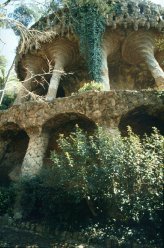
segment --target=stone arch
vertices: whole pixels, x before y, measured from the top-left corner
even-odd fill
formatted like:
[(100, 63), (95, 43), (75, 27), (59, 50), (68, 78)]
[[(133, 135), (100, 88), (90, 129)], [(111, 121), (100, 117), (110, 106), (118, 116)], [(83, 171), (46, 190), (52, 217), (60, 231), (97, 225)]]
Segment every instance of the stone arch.
[(129, 126), (131, 127), (133, 132), (142, 137), (145, 134), (149, 135), (151, 134), (153, 130), (152, 128), (155, 127), (159, 130), (162, 135), (164, 135), (164, 119), (163, 112), (164, 114), (164, 109), (160, 108), (159, 109), (155, 108), (152, 108), (152, 106), (141, 106), (136, 108), (135, 108), (127, 113), (121, 117), (120, 121), (119, 126), (118, 125), (120, 131), (123, 136), (127, 136), (127, 126)]
[(23, 129), (18, 125), (14, 123), (10, 122), (5, 125), (5, 126), (1, 127), (0, 134), (0, 184), (4, 185), (8, 185), (11, 181), (16, 181), (19, 177), (22, 164), (28, 145), (29, 141), (29, 137), (24, 129)]
[(43, 130), (44, 134), (45, 132), (49, 134), (49, 140), (47, 148), (45, 155), (44, 161), (43, 162), (45, 165), (50, 163), (50, 158), (49, 160), (50, 154), (50, 152), (53, 150), (58, 150), (57, 139), (58, 139), (60, 134), (64, 134), (64, 136), (68, 136), (71, 132), (75, 130), (76, 123), (81, 129), (82, 129), (88, 133), (92, 133), (95, 130), (96, 126), (95, 122), (84, 115), (76, 113), (66, 113), (64, 114), (60, 114), (48, 120), (43, 126)]

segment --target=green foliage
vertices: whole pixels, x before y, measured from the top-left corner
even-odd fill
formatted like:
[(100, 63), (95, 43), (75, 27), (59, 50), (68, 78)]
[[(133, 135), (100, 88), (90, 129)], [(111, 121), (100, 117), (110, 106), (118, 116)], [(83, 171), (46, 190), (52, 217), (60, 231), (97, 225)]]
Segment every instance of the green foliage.
[(3, 68), (5, 68), (6, 64), (6, 62), (7, 62), (5, 57), (1, 55), (0, 56), (0, 69)]
[(42, 169), (39, 175), (32, 178), (23, 178), (20, 182), (16, 191), (22, 195), (21, 200), (21, 204), (24, 218), (38, 220), (48, 224), (50, 227), (57, 226), (62, 229), (69, 228), (78, 231), (83, 225), (85, 235), (93, 239), (98, 240), (113, 236), (121, 242), (129, 240), (134, 240), (143, 244), (150, 242), (161, 243), (161, 235), (160, 231), (161, 227), (163, 208), (162, 204), (163, 200), (162, 184), (163, 186), (163, 176), (162, 172), (164, 145), (164, 137), (159, 134), (155, 129), (150, 137), (146, 136), (141, 140), (129, 130), (129, 136), (122, 138), (119, 134), (111, 135), (102, 128), (98, 128), (93, 135), (89, 135), (84, 132), (77, 126), (76, 131), (65, 138), (62, 134), (58, 140), (59, 152), (52, 151), (51, 158), (53, 164), (51, 167)]
[(68, 0), (63, 0), (62, 3), (69, 7), (70, 6), (75, 8), (79, 7), (88, 6), (86, 5), (91, 5), (95, 8), (97, 8), (101, 15), (105, 16), (109, 11), (109, 1), (105, 0), (70, 0), (72, 1)]
[[(0, 90), (5, 90), (4, 89), (4, 87), (6, 79), (6, 70), (5, 72), (6, 66), (6, 62), (7, 62), (4, 56), (0, 56)], [(16, 97), (14, 93), (10, 93), (5, 91), (6, 94), (4, 95), (3, 100), (1, 105), (0, 103), (0, 110), (4, 110), (10, 107), (13, 102), (15, 98)], [(8, 79), (7, 82), (8, 84), (11, 81), (15, 83), (17, 79), (11, 75)], [(0, 98), (2, 94), (2, 91), (0, 93)]]
[(76, 227), (78, 226), (77, 223), (82, 223), (81, 216), (85, 204), (83, 202), (77, 203), (76, 201), (76, 197), (65, 191), (60, 187), (55, 188), (50, 186), (47, 182), (50, 172), (44, 169), (39, 176), (31, 178), (24, 178), (18, 182), (16, 186), (17, 190), (17, 194), (21, 196), (21, 204), (23, 217), (24, 219), (38, 221), (48, 225), (52, 228), (60, 225), (62, 228), (67, 227), (69, 222), (69, 227), (73, 227), (76, 222)]
[(30, 10), (32, 9), (29, 9), (26, 5), (22, 4), (20, 6), (15, 9), (13, 13), (8, 16), (15, 18), (14, 19), (20, 22), (25, 26), (28, 26), (31, 21), (32, 21), (33, 17), (33, 11)]
[(5, 57), (1, 55), (0, 56), (0, 89), (2, 89), (4, 85), (5, 77), (5, 72), (6, 62), (7, 62)]
[(102, 85), (101, 84), (94, 81), (92, 81), (87, 83), (86, 83), (82, 86), (84, 87), (82, 87), (77, 91), (80, 93), (82, 93), (88, 91), (94, 91), (92, 90), (97, 91), (101, 91), (102, 89)]
[(164, 49), (164, 38), (162, 36), (157, 39), (156, 40), (156, 45), (160, 51), (163, 51)]
[(138, 247), (146, 248), (145, 247), (159, 248), (163, 247), (163, 239), (162, 235), (158, 235), (158, 231), (151, 227), (150, 223), (145, 223), (145, 227), (140, 226), (142, 225), (124, 225), (120, 222), (108, 222), (107, 224), (101, 223), (92, 224), (82, 230), (83, 236), (91, 240), (98, 243), (99, 242), (103, 243), (103, 241), (107, 239), (111, 239), (118, 242), (120, 248), (121, 247), (129, 247), (129, 243), (131, 243), (132, 247), (133, 247), (132, 243), (137, 244), (137, 248)]
[(6, 214), (11, 214), (13, 209), (15, 199), (15, 195), (14, 191), (12, 187), (7, 188), (5, 187), (0, 187), (0, 216), (5, 214), (8, 213)]
[[(160, 51), (164, 51), (164, 40), (163, 36), (160, 36), (156, 41), (156, 45), (159, 50)], [(164, 59), (162, 63), (164, 66)]]
[[(24, 178), (19, 181), (15, 184), (15, 188), (17, 193), (17, 195), (21, 196), (21, 202), (20, 202), (23, 212), (23, 217), (26, 218), (26, 217), (31, 218), (35, 215), (36, 219), (38, 217), (40, 213), (39, 208), (36, 203), (39, 201), (39, 197), (43, 196), (42, 195), (42, 193), (40, 181), (41, 180), (37, 177), (33, 177), (35, 178)], [(40, 207), (42, 207), (41, 205)]]
[(10, 94), (6, 94), (6, 96), (5, 94), (1, 105), (0, 106), (0, 110), (5, 110), (9, 108), (13, 103), (15, 99), (16, 95)]
[(76, 196), (76, 201), (80, 201), (83, 199), (91, 199), (94, 206), (98, 214), (104, 213), (108, 213), (110, 217), (124, 221), (133, 221), (137, 222), (146, 219), (153, 222), (162, 208), (162, 171), (164, 138), (155, 130), (151, 137), (145, 137), (141, 143), (139, 138), (130, 132), (128, 138), (123, 138), (118, 135), (113, 137), (109, 135), (100, 128), (95, 136), (87, 137), (78, 127), (76, 133), (72, 133), (68, 138), (61, 137), (58, 142), (62, 152), (58, 154), (53, 151), (51, 158), (54, 163), (51, 173), (53, 180), (49, 180), (54, 187), (61, 187), (67, 191), (72, 195)]
[(106, 23), (105, 22), (105, 15), (107, 6), (106, 1), (84, 1), (86, 0), (80, 1), (72, 0), (68, 1), (68, 5), (72, 18), (72, 20), (75, 31), (79, 37), (80, 41), (80, 48), (81, 52), (85, 58), (87, 63), (91, 79), (101, 83), (102, 77), (101, 69), (102, 63), (102, 46), (101, 48), (102, 41), (102, 37), (105, 30)]

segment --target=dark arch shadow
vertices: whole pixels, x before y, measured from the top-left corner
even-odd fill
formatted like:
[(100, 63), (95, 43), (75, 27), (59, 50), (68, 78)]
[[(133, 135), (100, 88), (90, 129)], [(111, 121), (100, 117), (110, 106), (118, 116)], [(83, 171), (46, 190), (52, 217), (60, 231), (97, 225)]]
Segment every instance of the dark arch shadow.
[(88, 134), (89, 134), (93, 133), (97, 126), (96, 125), (94, 122), (85, 116), (80, 114), (74, 113), (67, 113), (65, 114), (61, 114), (54, 118), (52, 118), (45, 123), (43, 127), (43, 132), (49, 133), (49, 140), (47, 149), (44, 161), (44, 165), (49, 164), (51, 164), (50, 159), (49, 160), (50, 156), (52, 150), (58, 151), (59, 150), (58, 146), (57, 141), (59, 138), (60, 134), (63, 134), (65, 138), (66, 137), (69, 136), (70, 133), (75, 131), (76, 129), (76, 125), (77, 125)]
[(17, 125), (15, 124), (9, 123), (5, 128), (5, 130), (0, 132), (0, 142), (3, 146), (3, 149), (1, 150), (0, 159), (0, 185), (7, 185), (11, 183), (9, 182), (16, 181), (19, 177), (22, 163), (28, 147), (29, 139), (29, 138), (26, 132)]
[(122, 136), (127, 136), (128, 134), (127, 130), (127, 126), (129, 126), (131, 127), (133, 132), (138, 135), (142, 137), (145, 134), (149, 135), (152, 133), (153, 129), (153, 127), (157, 128), (162, 135), (164, 135), (164, 111), (161, 109), (154, 110), (153, 113), (151, 107), (143, 106), (136, 108), (129, 112), (121, 118), (119, 125), (119, 129), (121, 133)]

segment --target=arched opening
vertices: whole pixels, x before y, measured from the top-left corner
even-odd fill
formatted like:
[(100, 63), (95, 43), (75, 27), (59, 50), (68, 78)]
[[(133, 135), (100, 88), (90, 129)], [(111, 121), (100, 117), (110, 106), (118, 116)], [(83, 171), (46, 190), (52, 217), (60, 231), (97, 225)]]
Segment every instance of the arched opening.
[(91, 120), (85, 116), (79, 114), (73, 113), (70, 113), (66, 114), (62, 114), (54, 118), (53, 118), (46, 122), (43, 128), (43, 131), (49, 134), (49, 140), (47, 149), (43, 164), (45, 165), (49, 165), (51, 164), (50, 157), (51, 151), (57, 151), (59, 150), (58, 146), (57, 141), (59, 138), (60, 134), (63, 134), (65, 138), (66, 137), (70, 135), (70, 133), (75, 131), (77, 125), (88, 134), (93, 132), (95, 130), (96, 126), (96, 124)]
[(4, 131), (1, 131), (0, 136), (0, 184), (3, 185), (7, 185), (12, 181), (14, 181), (18, 179), (20, 174), (21, 167), (24, 157), (25, 156), (29, 141), (29, 138), (26, 132), (18, 127), (18, 126), (14, 124), (14, 125), (10, 124)]
[(121, 118), (119, 125), (119, 129), (123, 137), (128, 135), (127, 128), (129, 126), (131, 127), (133, 132), (142, 137), (145, 134), (149, 135), (152, 133), (153, 129), (153, 127), (157, 128), (162, 135), (164, 135), (164, 117), (163, 113), (164, 111), (160, 109), (156, 110), (158, 109), (151, 110), (153, 109), (151, 107), (141, 106), (129, 112)]

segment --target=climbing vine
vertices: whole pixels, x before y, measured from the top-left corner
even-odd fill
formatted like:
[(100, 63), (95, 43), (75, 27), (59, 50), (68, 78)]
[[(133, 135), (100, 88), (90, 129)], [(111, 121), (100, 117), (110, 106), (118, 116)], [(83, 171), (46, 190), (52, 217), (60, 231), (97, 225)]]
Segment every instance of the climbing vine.
[(65, 1), (70, 11), (72, 18), (73, 25), (75, 33), (79, 36), (80, 44), (80, 52), (85, 58), (87, 62), (89, 72), (91, 80), (98, 82), (102, 82), (102, 74), (101, 70), (102, 62), (102, 46), (101, 48), (103, 34), (105, 30), (106, 23), (105, 16), (107, 14), (109, 7), (106, 0), (90, 0), (92, 1), (84, 0), (73, 0), (69, 1)]

